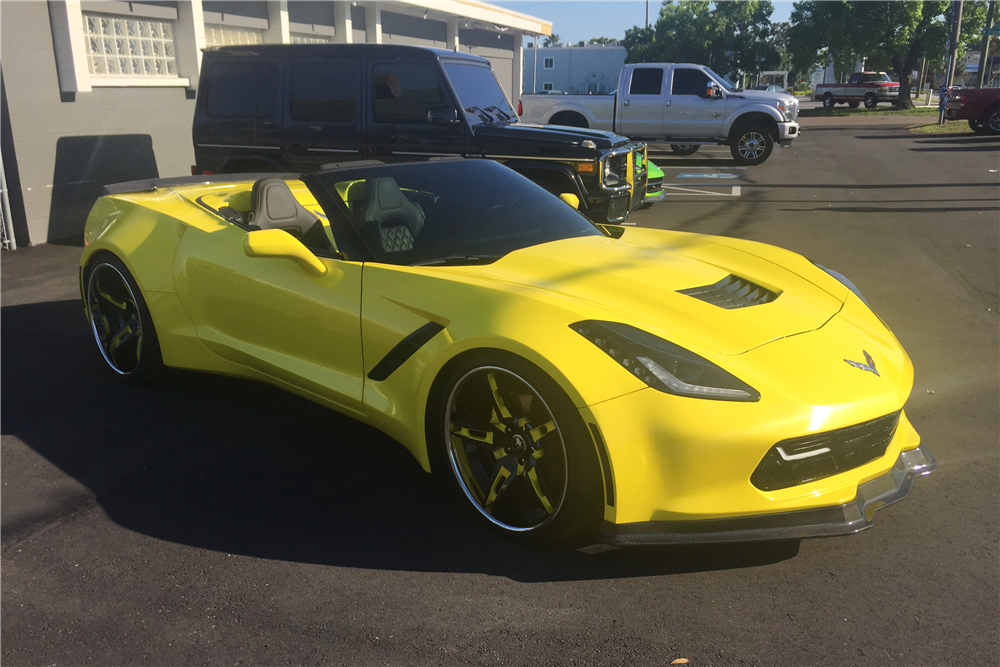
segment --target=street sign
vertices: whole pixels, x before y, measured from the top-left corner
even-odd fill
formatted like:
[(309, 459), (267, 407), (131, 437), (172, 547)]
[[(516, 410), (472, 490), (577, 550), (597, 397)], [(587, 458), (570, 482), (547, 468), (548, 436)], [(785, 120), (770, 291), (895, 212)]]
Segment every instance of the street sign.
[(984, 27), (980, 33), (984, 35), (996, 36), (1000, 36), (1000, 23), (998, 23), (993, 26), (989, 28)]

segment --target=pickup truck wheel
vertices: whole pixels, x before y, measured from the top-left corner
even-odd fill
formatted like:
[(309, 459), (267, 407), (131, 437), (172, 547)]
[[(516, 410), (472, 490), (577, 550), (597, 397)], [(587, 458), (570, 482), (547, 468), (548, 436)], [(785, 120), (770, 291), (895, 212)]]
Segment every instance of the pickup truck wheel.
[(680, 155), (691, 155), (699, 151), (700, 145), (696, 144), (671, 144), (670, 147), (673, 153)]
[(731, 153), (736, 162), (743, 165), (757, 165), (763, 163), (773, 151), (774, 139), (769, 129), (760, 125), (750, 125), (738, 129), (734, 135), (731, 144)]
[(876, 107), (878, 103), (875, 93), (870, 92), (865, 94), (864, 99), (864, 104), (866, 109), (872, 109)]
[(848, 103), (848, 104), (850, 108), (858, 108), (860, 104), (860, 102), (856, 101), (852, 101)]
[(830, 109), (834, 107), (835, 103), (834, 97), (831, 93), (827, 93), (822, 97), (823, 107)]
[(986, 110), (979, 120), (982, 125), (987, 134), (994, 135), (1000, 134), (1000, 105), (995, 105)]

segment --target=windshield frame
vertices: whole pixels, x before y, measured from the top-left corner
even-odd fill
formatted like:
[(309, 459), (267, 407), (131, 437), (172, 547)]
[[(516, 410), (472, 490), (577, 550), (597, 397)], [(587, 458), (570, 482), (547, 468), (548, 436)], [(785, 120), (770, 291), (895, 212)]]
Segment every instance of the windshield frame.
[[(350, 260), (375, 262), (394, 266), (451, 265), (492, 262), (520, 249), (580, 236), (608, 236), (604, 231), (576, 209), (516, 172), (490, 160), (453, 158), (434, 162), (417, 162), (346, 167), (302, 176), (326, 213), (338, 248)], [(357, 210), (352, 212), (339, 187), (347, 183), (380, 178), (390, 177), (400, 190), (418, 195), (427, 207), (432, 197), (435, 208), (439, 199), (446, 199), (436, 219), (420, 210), (419, 230), (432, 232), (421, 247), (414, 242), (410, 248), (392, 251), (382, 247), (369, 222), (362, 220)], [(478, 214), (464, 210), (488, 204), (483, 194), (470, 193), (469, 184), (462, 179), (489, 189), (497, 203)], [(384, 230), (380, 221), (375, 228)], [(419, 233), (413, 230), (413, 241)], [(486, 214), (499, 208), (492, 216)]]
[[(489, 63), (483, 63), (457, 58), (442, 58), (439, 63), (452, 89), (459, 108), (469, 124), (474, 126), (482, 124), (503, 123), (514, 124), (520, 121), (514, 106)], [(449, 70), (449, 66), (477, 67), (488, 71), (496, 87), (507, 106), (507, 109), (501, 109), (503, 115), (497, 113), (492, 104), (488, 108), (483, 108), (477, 105), (474, 100), (467, 101), (462, 98), (461, 92), (453, 79)], [(509, 116), (505, 120), (504, 115)], [(469, 111), (473, 109), (478, 111)]]

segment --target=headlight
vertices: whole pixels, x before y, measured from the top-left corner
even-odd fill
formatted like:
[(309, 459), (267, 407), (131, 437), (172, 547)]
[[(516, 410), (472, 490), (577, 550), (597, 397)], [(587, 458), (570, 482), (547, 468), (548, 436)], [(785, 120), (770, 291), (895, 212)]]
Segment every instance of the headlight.
[(624, 368), (651, 387), (666, 393), (696, 398), (735, 401), (759, 401), (760, 393), (728, 372), (705, 359), (681, 347), (629, 325), (603, 321), (584, 321), (569, 325), (572, 329), (589, 340), (616, 361)]
[(870, 308), (870, 306), (858, 288), (845, 276), (833, 270), (827, 268), (814, 262), (811, 262), (816, 266), (824, 271), (836, 279), (844, 285), (860, 299)]
[(602, 177), (604, 185), (608, 187), (616, 187), (626, 182), (627, 159), (627, 152), (615, 155), (610, 155), (605, 158), (603, 162)]
[(782, 101), (777, 101), (776, 106), (779, 111), (783, 116), (787, 116), (787, 108), (786, 103)]

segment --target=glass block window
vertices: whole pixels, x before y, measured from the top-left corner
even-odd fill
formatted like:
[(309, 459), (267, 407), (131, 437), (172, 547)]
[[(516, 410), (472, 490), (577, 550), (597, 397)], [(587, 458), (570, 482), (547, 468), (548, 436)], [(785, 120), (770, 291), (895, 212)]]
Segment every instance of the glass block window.
[(178, 76), (172, 26), (170, 22), (84, 13), (84, 29), (89, 71), (95, 75), (130, 76)]
[(263, 35), (261, 30), (250, 28), (225, 26), (216, 24), (205, 24), (205, 38), (207, 47), (238, 45), (251, 45), (263, 43)]
[(291, 43), (296, 44), (319, 44), (332, 43), (334, 38), (328, 36), (309, 34), (299, 34), (293, 33), (290, 35)]

